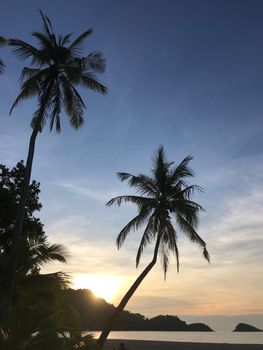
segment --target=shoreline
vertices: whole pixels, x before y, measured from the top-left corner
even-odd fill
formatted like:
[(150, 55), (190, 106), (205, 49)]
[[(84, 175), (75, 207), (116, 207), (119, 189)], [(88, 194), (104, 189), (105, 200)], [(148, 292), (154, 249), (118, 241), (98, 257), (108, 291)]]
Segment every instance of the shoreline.
[(134, 340), (108, 339), (103, 348), (103, 350), (112, 350), (117, 349), (119, 344), (124, 341), (127, 350), (263, 350), (263, 344), (238, 344), (216, 343), (204, 343), (184, 342), (162, 341), (140, 340)]

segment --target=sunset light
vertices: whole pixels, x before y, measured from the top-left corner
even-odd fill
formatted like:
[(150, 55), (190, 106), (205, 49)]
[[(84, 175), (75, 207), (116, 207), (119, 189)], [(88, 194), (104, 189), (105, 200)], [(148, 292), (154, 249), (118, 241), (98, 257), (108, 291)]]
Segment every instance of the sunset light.
[(1, 2), (0, 56), (0, 350), (75, 350), (79, 349), (122, 350), (224, 350), (228, 349), (263, 350), (263, 44), (263, 0), (111, 0), (93, 1), (15, 0)]
[(100, 275), (82, 274), (77, 276), (73, 278), (73, 287), (76, 289), (90, 289), (96, 296), (104, 299), (108, 302), (112, 302), (116, 296), (117, 293), (121, 285), (120, 278), (116, 276), (104, 275)]

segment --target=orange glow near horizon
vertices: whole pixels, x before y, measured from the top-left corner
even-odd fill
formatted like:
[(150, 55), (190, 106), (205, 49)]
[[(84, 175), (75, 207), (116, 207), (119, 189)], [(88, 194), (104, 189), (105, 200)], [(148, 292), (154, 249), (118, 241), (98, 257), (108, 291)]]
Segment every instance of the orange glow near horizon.
[(113, 302), (113, 301), (117, 294), (120, 289), (121, 283), (120, 278), (116, 276), (104, 275), (81, 274), (74, 277), (73, 280), (73, 288), (78, 289), (90, 289), (96, 296), (104, 299), (108, 302)]

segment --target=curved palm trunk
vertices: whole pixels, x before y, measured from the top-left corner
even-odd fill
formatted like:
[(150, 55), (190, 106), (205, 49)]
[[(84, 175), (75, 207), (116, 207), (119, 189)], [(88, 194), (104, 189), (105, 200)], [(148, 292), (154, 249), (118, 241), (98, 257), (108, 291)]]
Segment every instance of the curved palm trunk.
[(40, 98), (41, 104), (38, 119), (35, 124), (30, 139), (28, 152), (25, 170), (25, 175), (21, 191), (16, 217), (13, 234), (14, 234), (12, 242), (10, 249), (10, 253), (8, 265), (8, 273), (6, 289), (8, 300), (7, 310), (5, 317), (5, 321), (8, 320), (12, 310), (12, 301), (14, 290), (16, 277), (16, 273), (18, 264), (19, 256), (19, 251), (22, 233), (22, 229), (24, 220), (25, 212), (25, 206), (28, 195), (28, 190), (30, 182), (35, 146), (36, 138), (38, 133), (41, 129), (41, 120), (44, 115), (45, 107), (50, 95), (55, 78), (53, 78), (49, 83), (48, 81), (44, 88), (44, 92), (41, 99)]
[(25, 175), (22, 188), (17, 210), (16, 217), (13, 234), (14, 234), (12, 242), (10, 249), (10, 253), (8, 265), (8, 270), (6, 289), (8, 300), (8, 310), (5, 316), (6, 320), (8, 320), (11, 311), (12, 299), (13, 296), (15, 283), (17, 266), (19, 257), (19, 249), (21, 240), (23, 223), (25, 214), (25, 205), (28, 195), (28, 190), (30, 182), (33, 161), (35, 146), (36, 138), (39, 130), (36, 125), (32, 132), (30, 139), (27, 160), (25, 170)]
[(108, 322), (106, 324), (97, 342), (98, 345), (102, 348), (110, 332), (115, 321), (118, 317), (119, 315), (124, 309), (128, 302), (135, 292), (143, 280), (154, 266), (157, 260), (158, 251), (160, 243), (161, 235), (158, 235), (157, 240), (155, 246), (153, 258), (149, 265), (146, 267), (127, 292), (117, 307), (114, 311)]

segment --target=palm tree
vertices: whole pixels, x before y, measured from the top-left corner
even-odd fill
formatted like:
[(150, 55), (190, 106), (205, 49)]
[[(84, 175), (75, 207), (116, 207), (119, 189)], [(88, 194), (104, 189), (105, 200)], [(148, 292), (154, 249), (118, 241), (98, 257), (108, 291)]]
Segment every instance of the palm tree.
[[(0, 36), (0, 46), (4, 46), (6, 43), (6, 39), (4, 37)], [(3, 61), (0, 59), (0, 74), (2, 74), (5, 66)]]
[(58, 134), (61, 130), (60, 121), (60, 115), (63, 108), (69, 117), (69, 122), (73, 128), (77, 129), (84, 123), (83, 115), (86, 107), (82, 98), (76, 88), (78, 86), (93, 90), (103, 94), (107, 94), (107, 88), (97, 81), (96, 74), (104, 72), (105, 68), (105, 60), (102, 53), (96, 51), (88, 53), (88, 56), (82, 57), (81, 45), (92, 32), (91, 28), (84, 32), (71, 42), (71, 34), (63, 35), (55, 35), (49, 18), (40, 11), (43, 22), (43, 32), (33, 32), (32, 35), (38, 41), (39, 49), (26, 42), (18, 39), (9, 39), (9, 45), (13, 47), (13, 52), (20, 60), (31, 59), (30, 67), (25, 67), (22, 71), (20, 79), (21, 83), (21, 89), (20, 93), (14, 102), (10, 112), (22, 101), (35, 96), (37, 100), (37, 110), (34, 112), (31, 124), (33, 130), (30, 138), (24, 182), (20, 197), (14, 229), (14, 238), (11, 249), (10, 256), (8, 293), (11, 301), (14, 289), (15, 277), (18, 259), (21, 234), (24, 216), (25, 207), (30, 179), (36, 139), (39, 132), (41, 132), (48, 118), (50, 121), (50, 131), (54, 125)]
[(124, 203), (130, 202), (136, 205), (138, 210), (138, 215), (133, 218), (121, 231), (118, 236), (116, 242), (118, 249), (122, 246), (127, 236), (131, 231), (136, 230), (145, 224), (145, 227), (136, 257), (136, 267), (138, 266), (144, 249), (147, 244), (155, 240), (155, 246), (152, 260), (136, 280), (125, 295), (109, 320), (106, 324), (98, 340), (98, 345), (103, 346), (117, 317), (124, 308), (140, 284), (156, 263), (158, 254), (159, 253), (161, 257), (165, 278), (169, 261), (169, 252), (174, 253), (177, 261), (177, 269), (179, 273), (179, 254), (177, 244), (177, 229), (175, 225), (195, 243), (201, 246), (205, 259), (209, 261), (209, 256), (205, 243), (196, 231), (198, 223), (198, 213), (204, 210), (201, 205), (195, 202), (191, 199), (195, 191), (201, 192), (201, 187), (194, 185), (189, 185), (186, 179), (194, 175), (188, 164), (192, 158), (191, 156), (186, 157), (178, 166), (173, 167), (173, 162), (167, 162), (165, 158), (163, 147), (160, 147), (155, 158), (152, 173), (152, 177), (141, 174), (135, 176), (128, 173), (116, 173), (121, 181), (128, 181), (129, 186), (136, 189), (139, 195), (124, 195), (113, 198), (106, 205), (116, 204), (119, 206)]

